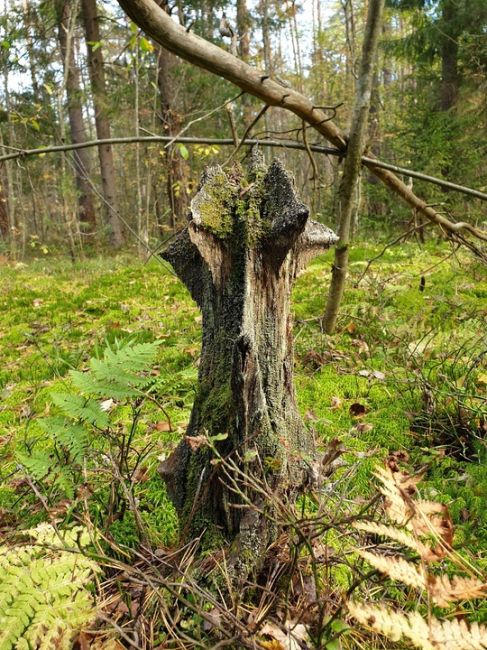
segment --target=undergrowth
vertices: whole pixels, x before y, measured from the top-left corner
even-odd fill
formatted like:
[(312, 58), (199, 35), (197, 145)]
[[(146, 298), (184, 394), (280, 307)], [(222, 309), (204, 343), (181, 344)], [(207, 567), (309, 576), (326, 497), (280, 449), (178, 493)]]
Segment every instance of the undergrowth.
[[(130, 560), (123, 578), (107, 572), (117, 588), (107, 588), (114, 603), (108, 611), (115, 620), (126, 621), (126, 609), (132, 617), (132, 600), (140, 602), (136, 621), (150, 621), (155, 612), (176, 615), (166, 597), (161, 600), (155, 587), (134, 587), (132, 571), (150, 573), (156, 585), (165, 580), (163, 571), (153, 575), (156, 562), (180, 565), (167, 549), (177, 540), (177, 521), (157, 473), (157, 466), (184, 432), (194, 396), (200, 346), (201, 317), (183, 287), (168, 269), (155, 260), (144, 266), (121, 258), (88, 260), (75, 266), (61, 259), (0, 268), (0, 333), (2, 340), (0, 375), (0, 533), (7, 542), (18, 528), (31, 528), (49, 520), (63, 529), (86, 519), (103, 532), (98, 552), (120, 563)], [(486, 408), (486, 282), (475, 262), (440, 246), (407, 244), (386, 251), (361, 278), (368, 260), (379, 251), (371, 246), (355, 247), (351, 257), (351, 277), (335, 337), (326, 337), (319, 326), (330, 269), (330, 255), (316, 259), (305, 272), (294, 290), (296, 382), (300, 408), (307, 423), (314, 431), (319, 449), (332, 441), (340, 458), (332, 481), (322, 494), (338, 493), (337, 513), (331, 519), (311, 494), (299, 505), (320, 527), (320, 545), (312, 553), (327, 557), (326, 574), (313, 577), (328, 605), (314, 611), (313, 647), (353, 647), (354, 634), (343, 620), (343, 593), (358, 586), (356, 538), (340, 525), (351, 516), (344, 506), (351, 503), (353, 515), (373, 497), (372, 478), (375, 466), (392, 452), (408, 452), (412, 466), (423, 467), (424, 496), (447, 504), (461, 552), (485, 569), (487, 472), (485, 458)], [(179, 622), (190, 638), (200, 639), (225, 622), (210, 593), (197, 598), (189, 586), (183, 593), (199, 601), (175, 605)], [(291, 584), (295, 613), (307, 603), (307, 582), (315, 564), (301, 560), (300, 587)], [(281, 545), (292, 550), (291, 556), (281, 559), (289, 572), (307, 552), (305, 542), (285, 539)], [(248, 624), (260, 634), (260, 644), (279, 643), (276, 623), (265, 631), (255, 618)], [(407, 608), (412, 594), (398, 586), (390, 588), (387, 598), (399, 600)], [(147, 647), (173, 642), (162, 629), (152, 630)], [(485, 621), (485, 605), (469, 611), (471, 621)], [(187, 563), (196, 563), (196, 547), (185, 550)]]

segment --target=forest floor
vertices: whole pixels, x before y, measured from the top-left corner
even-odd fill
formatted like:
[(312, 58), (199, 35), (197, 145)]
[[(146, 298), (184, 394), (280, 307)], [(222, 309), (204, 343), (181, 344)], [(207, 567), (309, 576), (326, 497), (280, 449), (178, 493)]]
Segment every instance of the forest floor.
[[(343, 442), (357, 466), (348, 497), (369, 494), (372, 466), (391, 451), (407, 451), (412, 468), (426, 467), (425, 494), (447, 503), (457, 529), (456, 544), (467, 547), (480, 563), (487, 566), (487, 465), (485, 461), (486, 414), (487, 282), (484, 270), (466, 253), (452, 255), (446, 245), (409, 243), (389, 249), (367, 269), (367, 261), (381, 253), (381, 247), (355, 244), (351, 257), (351, 275), (335, 336), (323, 335), (318, 321), (323, 310), (330, 274), (331, 253), (316, 259), (298, 281), (293, 297), (295, 320), (296, 382), (299, 407), (321, 446), (335, 436)], [(106, 347), (127, 338), (141, 342), (162, 340), (154, 369), (162, 409), (150, 402), (140, 417), (137, 442), (141, 449), (151, 444), (137, 496), (153, 541), (161, 544), (173, 542), (177, 528), (175, 515), (164, 494), (156, 470), (159, 456), (167, 454), (184, 431), (193, 400), (200, 346), (201, 316), (182, 285), (163, 262), (155, 258), (145, 265), (124, 256), (90, 259), (73, 264), (65, 259), (43, 259), (0, 266), (0, 358), (0, 531), (17, 526), (30, 526), (46, 516), (17, 474), (19, 458), (25, 459), (45, 438), (36, 421), (51, 411), (51, 391), (69, 384), (69, 370), (85, 368), (90, 357), (99, 356)], [(115, 539), (129, 546), (135, 537), (134, 524), (129, 515), (111, 527)]]

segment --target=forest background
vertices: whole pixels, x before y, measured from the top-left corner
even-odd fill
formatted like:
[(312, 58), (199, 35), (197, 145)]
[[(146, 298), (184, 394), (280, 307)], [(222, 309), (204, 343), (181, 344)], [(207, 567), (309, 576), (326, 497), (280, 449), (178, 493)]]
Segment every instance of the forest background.
[[(0, 26), (3, 111), (0, 119), (4, 153), (105, 137), (189, 135), (198, 138), (240, 138), (261, 109), (257, 101), (247, 95), (240, 96), (230, 84), (180, 60), (141, 34), (114, 2), (5, 2)], [(183, 221), (188, 203), (206, 163), (226, 161), (232, 149), (209, 143), (129, 143), (45, 156), (0, 162), (1, 192), (0, 230), (4, 252), (22, 256), (33, 250), (69, 250), (73, 257), (111, 242), (112, 247), (139, 245), (141, 255)], [(485, 89), (486, 47), (485, 41), (486, 7), (481, 0), (433, 2), (396, 0), (387, 6), (374, 76), (369, 125), (368, 151), (389, 162), (482, 190), (486, 188), (485, 153), (486, 114)], [(346, 129), (351, 116), (366, 10), (365, 3), (341, 2), (230, 3), (208, 2), (179, 2), (166, 8), (191, 30), (239, 54), (241, 58), (304, 93)], [(333, 188), (341, 175), (340, 158), (279, 149), (313, 213), (333, 224)], [(365, 170), (357, 192), (355, 228), (377, 236), (422, 221), (398, 202)], [(432, 205), (440, 204), (443, 212), (478, 225), (483, 220), (482, 203), (416, 180), (414, 189)], [(303, 141), (302, 123), (287, 112), (273, 107), (252, 128), (252, 137)], [(221, 36), (223, 13), (236, 37)], [(311, 131), (305, 131), (307, 145), (316, 141)], [(268, 159), (276, 153), (265, 147)]]

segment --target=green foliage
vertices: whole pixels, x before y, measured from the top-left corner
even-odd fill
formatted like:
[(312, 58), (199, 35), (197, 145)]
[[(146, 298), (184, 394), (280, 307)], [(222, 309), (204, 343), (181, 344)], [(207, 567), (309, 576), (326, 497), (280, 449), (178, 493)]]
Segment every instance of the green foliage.
[(52, 648), (69, 649), (77, 632), (92, 621), (96, 614), (92, 593), (88, 590), (99, 568), (97, 564), (83, 555), (82, 551), (90, 542), (85, 531), (79, 527), (59, 533), (49, 524), (41, 524), (36, 528), (25, 532), (33, 541), (27, 544), (7, 545), (0, 546), (0, 650), (26, 650), (30, 648), (48, 650)]
[[(72, 390), (61, 393), (54, 390), (49, 396), (60, 414), (37, 419), (36, 426), (42, 434), (30, 444), (28, 450), (17, 450), (16, 459), (32, 479), (41, 485), (52, 504), (64, 499), (75, 500), (67, 512), (77, 510), (77, 491), (89, 489), (93, 494), (91, 513), (99, 525), (117, 518), (117, 524), (111, 534), (119, 543), (134, 546), (134, 539), (139, 539), (142, 532), (133, 513), (123, 522), (130, 504), (127, 500), (127, 490), (143, 493), (143, 487), (134, 487), (134, 477), (140, 475), (143, 481), (147, 481), (147, 471), (142, 466), (144, 452), (137, 451), (133, 444), (145, 398), (157, 389), (157, 384), (150, 372), (160, 345), (159, 341), (140, 343), (128, 340), (106, 347), (99, 359), (91, 358), (87, 372), (70, 371)], [(162, 506), (166, 512), (166, 517), (158, 517), (154, 529), (163, 532), (165, 523), (167, 532), (162, 538), (166, 541), (174, 534), (176, 526), (171, 521), (172, 509), (164, 497), (161, 504), (150, 506), (152, 513)], [(100, 477), (98, 469), (102, 471), (104, 478)], [(91, 476), (87, 486), (86, 476)], [(130, 412), (131, 419), (125, 420)]]
[[(151, 343), (129, 344), (123, 344), (118, 343), (115, 349), (109, 347), (104, 351), (103, 359), (92, 358), (89, 363), (90, 371), (85, 373), (72, 370), (70, 374), (73, 385), (83, 394), (115, 399), (123, 399), (136, 397), (141, 395), (143, 390), (149, 386), (152, 380), (148, 378), (147, 374), (155, 360), (160, 342), (156, 341)], [(97, 412), (95, 418), (85, 420), (103, 428), (107, 418), (101, 418), (102, 425), (96, 421), (100, 416)], [(60, 400), (56, 399), (56, 404), (61, 407)], [(86, 405), (82, 408), (86, 409)]]
[[(177, 519), (157, 472), (160, 455), (167, 455), (183, 433), (195, 395), (201, 324), (198, 312), (181, 283), (155, 261), (141, 266), (122, 256), (114, 259), (95, 259), (79, 264), (61, 260), (43, 260), (20, 268), (0, 267), (0, 330), (3, 346), (0, 374), (1, 411), (0, 519), (12, 526), (18, 518), (30, 525), (46, 516), (35, 507), (35, 499), (15, 472), (19, 460), (31, 477), (40, 476), (37, 486), (53, 508), (68, 498), (65, 521), (83, 513), (83, 458), (86, 462), (89, 514), (119, 545), (133, 548), (139, 545), (140, 532), (124, 497), (112, 507), (117, 516), (109, 522), (107, 512), (114, 477), (105, 452), (118, 449), (134, 424), (133, 404), (143, 399), (130, 443), (129, 466), (126, 483), (137, 501), (145, 529), (154, 544), (172, 544), (179, 533)], [(432, 494), (440, 492), (449, 505), (459, 539), (477, 556), (487, 541), (487, 521), (483, 504), (487, 482), (484, 457), (451, 457), (451, 447), (436, 443), (414, 424), (423, 412), (422, 375), (443, 397), (436, 404), (448, 406), (450, 388), (469, 405), (467, 391), (482, 392), (481, 367), (470, 373), (467, 383), (457, 383), (483, 348), (485, 328), (480, 315), (487, 290), (482, 270), (464, 255), (448, 258), (449, 248), (430, 243), (423, 247), (409, 243), (388, 249), (356, 286), (368, 260), (378, 254), (382, 247), (357, 244), (351, 252), (350, 282), (335, 336), (323, 336), (317, 319), (323, 311), (323, 288), (329, 281), (330, 253), (315, 260), (301, 276), (294, 291), (296, 377), (298, 404), (307, 424), (315, 430), (317, 445), (337, 436), (347, 449), (345, 461), (357, 464), (353, 481), (347, 482), (347, 497), (361, 499), (370, 493), (372, 466), (389, 451), (407, 449), (415, 463), (428, 466), (425, 484)], [(154, 359), (143, 369), (131, 369), (141, 381), (109, 382), (110, 390), (125, 390), (136, 395), (114, 399), (110, 411), (102, 411), (109, 419), (109, 428), (101, 430), (62, 414), (51, 398), (51, 392), (77, 395), (100, 404), (110, 396), (100, 393), (89, 357), (104, 363), (107, 343), (113, 354), (129, 340), (129, 348), (162, 339)], [(94, 392), (81, 392), (74, 384), (70, 369), (79, 372)], [(455, 351), (471, 339), (465, 358), (454, 363)], [(349, 412), (354, 403), (362, 404), (367, 410), (359, 419)], [(135, 478), (130, 480), (138, 453), (142, 455)], [(431, 339), (425, 348), (418, 345), (430, 331)], [(164, 407), (142, 397), (145, 390)], [(420, 291), (420, 276), (426, 277), (425, 291)], [(348, 573), (339, 584), (347, 587)]]

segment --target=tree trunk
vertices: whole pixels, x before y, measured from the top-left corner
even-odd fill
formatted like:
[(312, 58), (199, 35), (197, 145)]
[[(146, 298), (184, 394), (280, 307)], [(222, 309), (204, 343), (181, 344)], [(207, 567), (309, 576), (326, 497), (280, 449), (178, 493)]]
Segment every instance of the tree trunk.
[[(237, 22), (237, 30), (239, 37), (239, 43), (238, 52), (241, 59), (247, 63), (250, 61), (250, 43), (251, 17), (248, 9), (246, 0), (237, 0), (237, 12), (236, 16)], [(243, 100), (243, 118), (244, 126), (246, 127), (251, 123), (253, 115), (250, 98), (248, 95), (244, 95)]]
[(442, 111), (447, 111), (453, 108), (456, 104), (458, 96), (459, 81), (458, 62), (458, 39), (460, 35), (459, 31), (456, 27), (456, 13), (458, 10), (456, 3), (451, 0), (446, 0), (443, 4), (442, 19), (443, 26), (444, 31), (441, 32), (441, 78), (440, 101), (440, 107)]
[(344, 165), (343, 174), (337, 194), (337, 203), (339, 222), (339, 239), (335, 252), (335, 256), (332, 271), (332, 277), (323, 322), (325, 331), (330, 334), (334, 331), (339, 308), (342, 299), (348, 267), (348, 251), (356, 185), (359, 178), (362, 157), (366, 140), (373, 74), (373, 64), (375, 60), (380, 29), (384, 0), (370, 0), (368, 10), (356, 96), (350, 136)]
[(0, 236), (4, 241), (8, 241), (10, 228), (9, 227), (10, 224), (8, 198), (8, 188), (7, 177), (5, 167), (5, 162), (0, 165)]
[(34, 101), (40, 101), (40, 97), (38, 79), (36, 60), (33, 39), (31, 32), (32, 24), (32, 16), (31, 14), (32, 8), (29, 4), (28, 0), (23, 0), (22, 3), (25, 31), (25, 38), (27, 53), (29, 61), (29, 68), (30, 72), (32, 89)]
[[(82, 10), (85, 30), (90, 78), (93, 95), (97, 139), (106, 139), (111, 137), (111, 131), (106, 104), (107, 104), (104, 67), (96, 0), (82, 0)], [(123, 243), (122, 229), (117, 209), (116, 184), (116, 178), (111, 145), (100, 145), (98, 149), (103, 193), (107, 223), (110, 229), (110, 239), (114, 248), (119, 248)]]
[[(64, 70), (71, 140), (74, 143), (81, 143), (87, 141), (87, 135), (82, 110), (80, 79), (80, 74), (75, 60), (74, 49), (74, 43), (68, 37), (72, 31), (72, 26), (76, 17), (72, 15), (72, 3), (68, 0), (58, 0), (56, 5), (58, 24), (58, 36)], [(89, 182), (90, 174), (90, 164), (89, 153), (87, 149), (80, 149), (73, 152), (77, 188), (78, 192), (79, 220), (86, 225), (88, 232), (92, 232), (96, 225), (96, 218), (92, 190)]]
[(264, 63), (264, 67), (266, 75), (271, 76), (273, 75), (272, 57), (272, 49), (270, 36), (269, 13), (269, 5), (268, 0), (261, 0), (260, 9), (262, 16), (262, 31), (263, 43)]
[(295, 495), (306, 481), (308, 463), (313, 451), (313, 442), (298, 413), (293, 382), (293, 343), (290, 297), (294, 279), (309, 259), (335, 242), (337, 238), (329, 229), (308, 219), (308, 209), (297, 200), (292, 180), (277, 161), (268, 170), (254, 155), (247, 179), (236, 169), (226, 172), (218, 167), (206, 171), (199, 191), (191, 202), (191, 217), (187, 227), (163, 254), (190, 291), (203, 314), (202, 349), (197, 392), (186, 436), (169, 458), (162, 463), (160, 471), (181, 519), (182, 536), (187, 539), (205, 532), (209, 543), (235, 541), (233, 558), (236, 575), (247, 575), (255, 569), (273, 535), (272, 526), (247, 504), (261, 505), (263, 496), (242, 484), (240, 497), (230, 490), (229, 480), (241, 481), (234, 473), (226, 477), (222, 464), (215, 464), (211, 448), (201, 443), (202, 436), (224, 438), (214, 444), (222, 457), (235, 461), (243, 472), (257, 480), (265, 479), (274, 493)]
[(237, 0), (237, 7), (236, 5), (237, 12), (236, 16), (237, 22), (237, 29), (239, 37), (239, 52), (240, 58), (246, 62), (248, 62), (250, 57), (250, 40), (251, 18), (247, 6), (247, 0)]
[[(182, 125), (179, 113), (174, 109), (173, 102), (174, 92), (171, 71), (175, 63), (175, 56), (160, 45), (155, 43), (157, 54), (157, 86), (159, 91), (160, 111), (160, 119), (163, 130), (163, 135), (173, 136), (179, 133)], [(177, 146), (164, 148), (165, 154), (167, 181), (167, 192), (171, 214), (171, 226), (174, 230), (178, 223), (182, 222), (185, 218), (188, 205), (185, 182), (186, 176), (184, 162)], [(167, 11), (168, 7), (166, 0), (157, 0), (160, 7)]]

